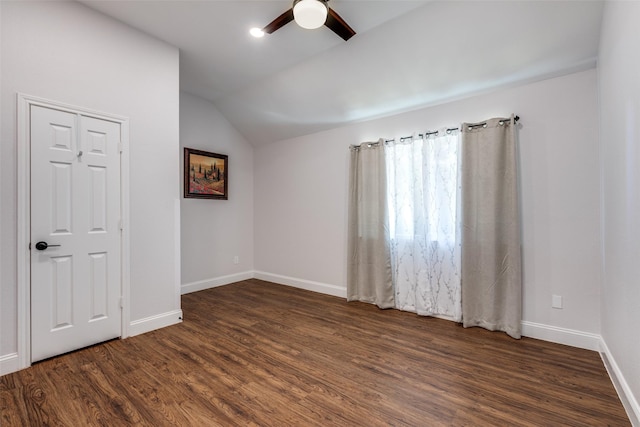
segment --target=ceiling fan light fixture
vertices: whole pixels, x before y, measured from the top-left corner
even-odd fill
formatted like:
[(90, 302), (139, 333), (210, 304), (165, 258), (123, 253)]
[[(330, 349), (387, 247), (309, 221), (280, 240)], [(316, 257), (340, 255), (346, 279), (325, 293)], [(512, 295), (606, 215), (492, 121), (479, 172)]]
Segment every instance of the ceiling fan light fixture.
[(293, 6), (293, 13), (295, 22), (301, 27), (307, 29), (315, 29), (320, 27), (325, 24), (328, 12), (327, 7), (324, 2), (317, 0), (300, 0)]

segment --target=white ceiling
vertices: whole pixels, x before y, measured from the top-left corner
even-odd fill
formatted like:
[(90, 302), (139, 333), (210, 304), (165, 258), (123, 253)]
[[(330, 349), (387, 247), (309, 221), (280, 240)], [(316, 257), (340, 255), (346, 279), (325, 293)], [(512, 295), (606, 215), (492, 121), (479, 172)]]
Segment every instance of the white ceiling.
[(308, 134), (336, 127), (354, 121), (383, 116), (442, 102), (504, 85), (550, 77), (594, 66), (597, 58), (603, 3), (592, 0), (550, 1), (420, 0), (331, 0), (329, 4), (358, 33), (346, 43), (327, 28), (304, 30), (292, 22), (271, 35), (256, 39), (247, 34), (250, 28), (264, 26), (291, 6), (292, 0), (127, 0), (82, 0), (86, 5), (178, 47), (180, 51), (180, 89), (212, 101), (246, 139), (256, 145)]

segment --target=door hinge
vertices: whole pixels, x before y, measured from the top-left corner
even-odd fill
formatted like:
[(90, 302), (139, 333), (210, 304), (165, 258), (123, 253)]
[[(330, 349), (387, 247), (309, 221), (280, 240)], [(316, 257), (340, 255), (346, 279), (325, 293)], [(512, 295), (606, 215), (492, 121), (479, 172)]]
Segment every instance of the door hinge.
[(119, 222), (119, 229), (122, 230), (124, 229), (124, 223), (122, 219), (120, 219)]
[(125, 298), (121, 297), (119, 299), (119, 306), (122, 310), (124, 307), (124, 299)]
[(122, 153), (123, 151), (123, 144), (121, 143), (119, 143), (118, 146), (119, 153)]

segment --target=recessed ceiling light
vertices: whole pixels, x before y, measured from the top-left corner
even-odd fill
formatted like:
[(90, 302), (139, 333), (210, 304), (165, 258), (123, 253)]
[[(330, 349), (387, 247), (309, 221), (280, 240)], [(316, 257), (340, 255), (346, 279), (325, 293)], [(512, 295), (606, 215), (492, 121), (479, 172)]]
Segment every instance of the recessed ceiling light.
[(253, 27), (255, 28), (251, 28), (250, 33), (253, 37), (259, 38), (263, 37), (265, 33), (264, 32), (261, 28)]

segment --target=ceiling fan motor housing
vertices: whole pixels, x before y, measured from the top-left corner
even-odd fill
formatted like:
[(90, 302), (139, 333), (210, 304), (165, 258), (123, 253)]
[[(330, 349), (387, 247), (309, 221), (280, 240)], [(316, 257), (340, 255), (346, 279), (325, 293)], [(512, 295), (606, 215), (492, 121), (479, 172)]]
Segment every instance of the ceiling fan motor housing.
[(293, 9), (294, 19), (297, 24), (303, 28), (308, 29), (315, 29), (324, 25), (327, 19), (328, 12), (328, 8), (326, 4), (328, 0), (294, 0), (293, 5)]

